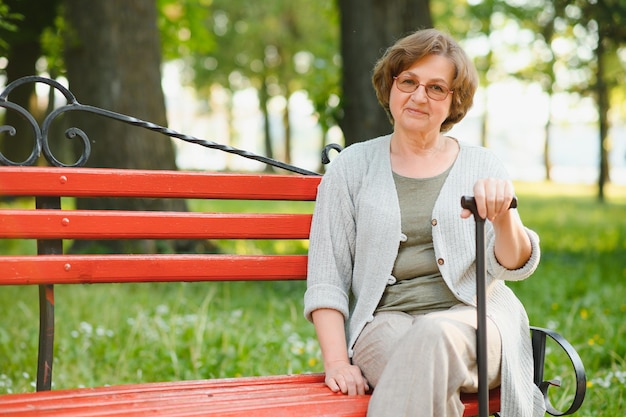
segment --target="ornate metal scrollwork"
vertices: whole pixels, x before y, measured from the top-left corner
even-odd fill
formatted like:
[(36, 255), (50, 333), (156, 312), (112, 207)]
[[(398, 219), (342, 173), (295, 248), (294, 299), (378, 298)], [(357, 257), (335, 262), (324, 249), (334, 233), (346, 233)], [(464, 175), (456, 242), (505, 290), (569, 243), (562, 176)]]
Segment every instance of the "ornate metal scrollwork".
[[(42, 135), (40, 127), (34, 117), (24, 108), (14, 103), (7, 101), (7, 98), (12, 90), (21, 85), (32, 81), (28, 78), (22, 78), (8, 85), (2, 94), (0, 94), (0, 106), (10, 111), (16, 112), (20, 117), (24, 119), (33, 130), (34, 140), (34, 145), (31, 154), (25, 161), (19, 162), (12, 161), (0, 152), (0, 161), (3, 165), (20, 166), (27, 166), (34, 165), (41, 153)], [(15, 126), (2, 125), (0, 128), (0, 134), (7, 134), (11, 136), (15, 136), (16, 132)]]
[(331, 150), (335, 150), (339, 153), (344, 149), (341, 145), (334, 143), (325, 146), (322, 151), (321, 158), (322, 163), (325, 165), (329, 164), (331, 162), (329, 154)]
[[(22, 162), (11, 161), (0, 153), (0, 163), (5, 165), (24, 166), (34, 165), (43, 151), (44, 156), (51, 165), (68, 167), (84, 166), (88, 160), (91, 152), (91, 146), (87, 134), (78, 128), (70, 128), (65, 131), (65, 136), (70, 139), (78, 137), (83, 142), (83, 152), (74, 164), (64, 164), (55, 157), (49, 147), (48, 136), (52, 122), (63, 113), (70, 111), (82, 111), (98, 115), (152, 131), (193, 144), (234, 154), (292, 172), (307, 175), (320, 175), (320, 174), (244, 150), (187, 135), (159, 125), (133, 117), (96, 107), (79, 103), (73, 94), (61, 84), (54, 80), (37, 76), (30, 76), (21, 78), (10, 83), (0, 95), (0, 106), (10, 111), (15, 111), (31, 125), (35, 136), (35, 144), (29, 158)], [(8, 101), (9, 94), (20, 85), (37, 82), (44, 83), (61, 92), (67, 101), (67, 104), (52, 111), (45, 118), (40, 128), (34, 117), (26, 110), (20, 106)], [(0, 127), (0, 133), (15, 135), (15, 127), (4, 125)]]

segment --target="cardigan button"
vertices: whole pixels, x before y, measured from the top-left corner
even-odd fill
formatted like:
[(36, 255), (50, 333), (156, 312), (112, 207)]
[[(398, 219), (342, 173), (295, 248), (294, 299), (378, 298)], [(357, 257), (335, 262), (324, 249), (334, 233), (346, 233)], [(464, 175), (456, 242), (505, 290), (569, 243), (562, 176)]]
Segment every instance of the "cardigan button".
[(408, 239), (407, 235), (403, 233), (401, 233), (400, 238), (400, 242), (406, 242)]
[(444, 265), (445, 262), (443, 258), (438, 258), (437, 263), (440, 265)]
[(431, 225), (434, 226), (438, 225), (437, 224), (437, 219), (432, 219), (431, 221)]
[(394, 285), (397, 281), (397, 279), (392, 275), (388, 278), (387, 283), (389, 285)]

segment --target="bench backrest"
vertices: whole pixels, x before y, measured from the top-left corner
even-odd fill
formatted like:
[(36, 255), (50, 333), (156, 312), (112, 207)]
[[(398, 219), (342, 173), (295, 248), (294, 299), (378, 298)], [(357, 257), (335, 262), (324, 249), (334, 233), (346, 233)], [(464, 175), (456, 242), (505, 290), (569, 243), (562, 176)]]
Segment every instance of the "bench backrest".
[(191, 255), (180, 254), (156, 255), (69, 255), (40, 248), (51, 244), (50, 240), (87, 239), (308, 239), (311, 213), (205, 213), (99, 210), (67, 210), (61, 206), (59, 197), (114, 197), (314, 201), (320, 177), (285, 175), (225, 174), (187, 172), (74, 168), (25, 168), (1, 167), (0, 172), (0, 196), (37, 196), (44, 203), (38, 203), (39, 209), (0, 209), (0, 238), (38, 239), (40, 256), (0, 256), (0, 285), (136, 282), (160, 281), (263, 280), (286, 279), (304, 279), (306, 275), (306, 256), (269, 254), (249, 256), (233, 254)]
[(250, 280), (302, 280), (306, 278), (307, 254), (261, 254), (245, 255), (234, 253), (204, 254), (66, 254), (63, 249), (69, 240), (82, 239), (94, 240), (107, 239), (308, 239), (311, 220), (312, 203), (301, 212), (275, 213), (220, 212), (216, 213), (106, 210), (74, 210), (70, 197), (154, 198), (242, 200), (241, 205), (250, 200), (314, 201), (321, 176), (253, 174), (235, 174), (115, 169), (19, 167), (0, 167), (0, 196), (35, 197), (35, 202), (29, 209), (0, 209), (0, 239), (30, 239), (38, 241), (36, 253), (0, 256), (0, 285), (40, 285), (41, 319), (37, 389), (50, 389), (54, 322), (54, 304), (53, 285), (60, 284), (97, 283)]

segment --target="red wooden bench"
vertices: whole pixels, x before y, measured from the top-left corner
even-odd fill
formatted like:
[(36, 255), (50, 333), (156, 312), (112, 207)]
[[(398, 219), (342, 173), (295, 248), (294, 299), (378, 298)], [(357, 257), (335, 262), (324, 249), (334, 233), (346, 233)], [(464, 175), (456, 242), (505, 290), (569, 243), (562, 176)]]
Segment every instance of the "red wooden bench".
[[(301, 280), (306, 278), (306, 255), (271, 255), (251, 256), (231, 254), (207, 255), (171, 254), (167, 255), (97, 254), (62, 254), (62, 240), (70, 239), (308, 239), (311, 214), (144, 212), (104, 210), (85, 211), (62, 208), (60, 197), (110, 197), (311, 201), (315, 199), (319, 176), (224, 174), (209, 173), (107, 169), (21, 167), (0, 167), (0, 194), (6, 196), (36, 196), (36, 209), (0, 209), (0, 238), (38, 239), (39, 255), (0, 256), (0, 285), (40, 285), (43, 303), (37, 387), (40, 392), (0, 395), (0, 414), (6, 416), (87, 416), (91, 415), (226, 416), (365, 416), (369, 396), (348, 396), (332, 393), (324, 384), (322, 375), (291, 375), (193, 381), (183, 381), (50, 391), (54, 329), (54, 285), (103, 283), (262, 280)], [(478, 412), (476, 395), (462, 395), (466, 407), (465, 416), (473, 416)], [(543, 360), (544, 332), (536, 332), (536, 359)], [(499, 410), (499, 390), (493, 390), (490, 397), (490, 411)], [(538, 382), (543, 382), (542, 370), (538, 369)]]

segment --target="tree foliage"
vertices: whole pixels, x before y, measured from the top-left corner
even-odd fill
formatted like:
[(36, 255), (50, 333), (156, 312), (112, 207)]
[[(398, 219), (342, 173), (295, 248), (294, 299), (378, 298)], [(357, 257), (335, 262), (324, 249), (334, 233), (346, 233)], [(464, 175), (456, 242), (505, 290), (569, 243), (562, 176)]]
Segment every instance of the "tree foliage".
[(608, 150), (610, 146), (608, 142), (610, 99), (611, 94), (618, 89), (623, 89), (623, 81), (626, 76), (626, 62), (619, 59), (619, 51), (626, 46), (626, 4), (620, 0), (578, 0), (572, 1), (554, 0), (554, 8), (563, 14), (557, 15), (560, 23), (556, 28), (557, 36), (562, 43), (557, 54), (558, 75), (554, 78), (556, 86), (583, 95), (589, 95), (595, 100), (598, 112), (599, 160), (598, 195), (600, 200), (604, 200), (604, 187), (609, 178)]
[[(227, 0), (153, 0), (158, 7), (158, 20), (164, 61), (179, 60), (184, 63), (184, 82), (196, 88), (200, 96), (208, 99), (217, 84), (232, 97), (237, 91), (251, 88), (257, 92), (261, 108), (265, 113), (265, 153), (271, 157), (278, 139), (270, 137), (268, 103), (275, 97), (283, 97), (286, 102), (294, 91), (305, 91), (313, 104), (323, 131), (340, 124), (348, 144), (391, 130), (386, 117), (376, 102), (370, 83), (370, 70), (385, 48), (406, 33), (421, 27), (436, 26), (448, 31), (463, 42), (486, 45), (475, 57), (483, 86), (512, 77), (531, 83), (538, 83), (548, 95), (562, 93), (593, 97), (598, 107), (598, 127), (602, 152), (600, 194), (608, 172), (607, 157), (610, 110), (624, 109), (626, 70), (626, 4), (621, 0), (482, 0), (438, 2), (402, 0), (383, 2), (371, 0), (269, 0), (261, 2), (246, 2)], [(60, 52), (68, 48), (60, 34), (69, 29), (54, 4), (61, 0), (0, 0), (0, 53), (11, 62), (5, 71), (9, 75), (20, 61), (28, 64), (22, 72), (46, 71), (53, 77), (65, 71)], [(285, 148), (278, 157), (289, 161), (290, 109), (288, 104), (284, 112), (283, 133)], [(42, 54), (46, 57), (35, 69), (35, 63)], [(106, 32), (111, 28), (91, 25)], [(546, 167), (550, 164), (546, 147)]]
[[(273, 152), (270, 135), (268, 102), (272, 97), (281, 96), (288, 100), (293, 92), (303, 90), (307, 92), (320, 116), (328, 114), (329, 98), (337, 92), (338, 76), (338, 64), (336, 14), (331, 0), (311, 1), (278, 0), (247, 3), (244, 8), (240, 3), (226, 0), (176, 2), (164, 0), (160, 1), (165, 26), (172, 25), (175, 29), (164, 29), (168, 40), (178, 38), (178, 48), (200, 44), (203, 48), (196, 48), (189, 54), (180, 54), (188, 70), (188, 82), (192, 83), (201, 94), (210, 95), (212, 87), (217, 84), (233, 92), (252, 87), (258, 92), (261, 110), (265, 113), (265, 134), (266, 154), (271, 157)], [(289, 161), (289, 106), (285, 110), (285, 160)], [(332, 124), (327, 118), (319, 117), (323, 124)], [(195, 14), (184, 12), (195, 8)], [(173, 51), (166, 44), (165, 51)]]
[(6, 54), (10, 45), (7, 39), (6, 40), (6, 35), (10, 33), (14, 33), (18, 31), (18, 27), (17, 23), (23, 19), (23, 15), (19, 13), (13, 12), (8, 4), (1, 0), (0, 1), (0, 33), (4, 34), (0, 38), (0, 56)]
[[(581, 97), (589, 96), (594, 99), (598, 112), (599, 147), (600, 151), (598, 189), (602, 200), (604, 184), (608, 181), (608, 151), (609, 111), (611, 107), (619, 105), (616, 98), (625, 96), (626, 60), (623, 52), (626, 45), (626, 4), (620, 0), (539, 0), (531, 2), (508, 0), (475, 0), (470, 2), (467, 18), (468, 38), (481, 39), (487, 47), (476, 61), (483, 85), (496, 82), (506, 77), (513, 77), (529, 83), (538, 83), (549, 96), (560, 92)], [(544, 161), (548, 174), (551, 166), (549, 158), (549, 136), (551, 120), (549, 114), (545, 128), (546, 136)]]

